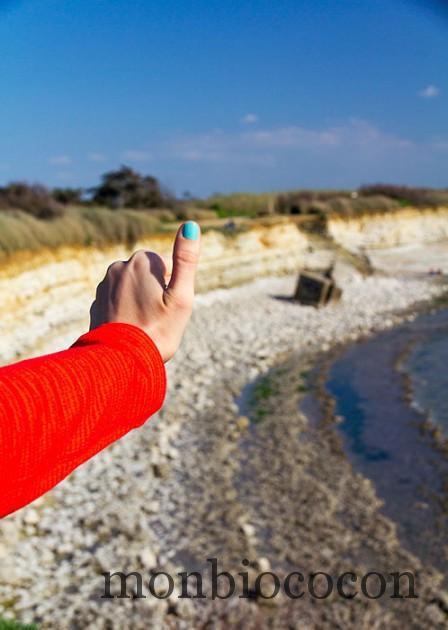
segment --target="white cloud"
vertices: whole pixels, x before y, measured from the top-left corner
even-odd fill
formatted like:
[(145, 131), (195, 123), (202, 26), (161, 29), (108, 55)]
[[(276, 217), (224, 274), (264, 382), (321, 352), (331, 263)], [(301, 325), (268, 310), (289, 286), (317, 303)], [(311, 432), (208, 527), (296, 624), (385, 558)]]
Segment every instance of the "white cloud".
[(350, 119), (346, 125), (337, 128), (341, 144), (371, 150), (383, 150), (408, 149), (413, 147), (414, 143), (410, 140), (403, 138), (392, 133), (386, 132), (368, 121), (356, 119)]
[(121, 156), (122, 159), (129, 162), (146, 162), (152, 159), (152, 155), (145, 151), (134, 149), (130, 149), (123, 152)]
[(290, 126), (252, 132), (247, 132), (241, 135), (242, 142), (254, 147), (258, 147), (281, 148), (294, 147), (298, 148), (302, 147), (333, 146), (339, 144), (338, 134), (333, 129), (319, 131), (304, 128), (297, 126)]
[(216, 130), (211, 132), (186, 136), (179, 138), (168, 143), (165, 147), (165, 152), (167, 157), (192, 162), (225, 163), (229, 162), (236, 163), (241, 163), (264, 164), (272, 162), (272, 156), (262, 152), (256, 147), (246, 146), (243, 138), (243, 134), (238, 134), (226, 133), (220, 130)]
[(431, 143), (431, 147), (436, 150), (439, 151), (448, 151), (448, 139), (438, 138)]
[(423, 89), (419, 92), (419, 96), (426, 99), (430, 99), (435, 98), (440, 95), (440, 89), (436, 86), (432, 84), (430, 84)]
[(59, 156), (54, 156), (50, 158), (48, 160), (50, 164), (59, 165), (68, 165), (72, 163), (72, 160), (70, 156), (66, 155), (57, 155)]
[(257, 115), (253, 113), (248, 113), (242, 118), (240, 122), (244, 124), (249, 125), (257, 123), (259, 119)]
[(89, 153), (87, 157), (89, 161), (98, 162), (103, 162), (107, 160), (107, 156), (105, 154), (98, 152), (91, 152), (93, 153)]
[(281, 155), (301, 154), (307, 155), (313, 152), (320, 155), (327, 154), (332, 155), (338, 150), (370, 154), (393, 150), (405, 150), (414, 145), (408, 140), (385, 132), (369, 122), (353, 119), (341, 125), (319, 129), (312, 129), (296, 125), (230, 133), (218, 130), (212, 132), (187, 136), (168, 142), (163, 150), (166, 157), (192, 162), (247, 163), (265, 165), (273, 165)]

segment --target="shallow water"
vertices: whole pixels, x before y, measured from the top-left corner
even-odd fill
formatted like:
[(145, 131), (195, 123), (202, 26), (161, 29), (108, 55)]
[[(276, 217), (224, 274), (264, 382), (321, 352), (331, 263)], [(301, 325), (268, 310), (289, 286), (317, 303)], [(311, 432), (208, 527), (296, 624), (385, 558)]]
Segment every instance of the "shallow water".
[[(350, 347), (332, 365), (326, 387), (336, 404), (336, 413), (343, 418), (339, 426), (346, 451), (354, 466), (374, 483), (377, 493), (385, 502), (384, 513), (396, 522), (398, 534), (403, 543), (416, 554), (443, 570), (448, 569), (448, 559), (442, 551), (448, 539), (446, 481), (448, 477), (448, 463), (446, 458), (420, 430), (419, 426), (427, 413), (447, 431), (448, 310), (422, 316), (414, 321)], [(412, 396), (419, 405), (410, 403), (403, 372), (409, 376), (413, 389)]]
[(435, 315), (420, 318), (418, 325), (421, 337), (413, 346), (408, 358), (403, 365), (411, 380), (413, 399), (421, 410), (428, 415), (431, 420), (439, 425), (444, 433), (448, 438), (448, 310), (444, 310)]

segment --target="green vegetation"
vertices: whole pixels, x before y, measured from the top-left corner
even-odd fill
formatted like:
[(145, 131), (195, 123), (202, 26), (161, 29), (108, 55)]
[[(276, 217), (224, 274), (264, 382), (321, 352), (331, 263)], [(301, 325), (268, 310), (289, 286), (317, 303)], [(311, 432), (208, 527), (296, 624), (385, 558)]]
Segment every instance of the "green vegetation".
[(337, 190), (300, 190), (276, 193), (275, 192), (259, 194), (243, 193), (237, 193), (225, 195), (216, 194), (205, 200), (198, 202), (202, 207), (215, 210), (219, 217), (229, 217), (238, 216), (257, 217), (273, 214), (300, 215), (317, 215), (324, 216), (330, 213), (342, 214), (342, 215), (394, 210), (408, 206), (413, 206), (418, 208), (427, 207), (448, 206), (448, 190), (439, 190), (382, 184), (375, 184), (360, 187), (357, 191)]
[(0, 630), (38, 630), (38, 628), (35, 624), (29, 625), (24, 625), (18, 622), (5, 620), (4, 619), (0, 619)]
[[(436, 190), (379, 184), (363, 186), (357, 191), (331, 190), (302, 190), (279, 193), (274, 192), (261, 194), (239, 193), (225, 195), (217, 194), (202, 200), (185, 195), (183, 200), (177, 199), (162, 187), (154, 176), (140, 174), (123, 165), (120, 169), (104, 174), (98, 187), (88, 190), (76, 188), (59, 188), (50, 190), (41, 185), (13, 182), (0, 189), (0, 260), (17, 251), (33, 251), (65, 245), (74, 246), (102, 246), (115, 243), (126, 243), (131, 249), (138, 240), (155, 233), (163, 233), (172, 230), (167, 224), (182, 220), (195, 220), (203, 222), (204, 230), (211, 226), (217, 227), (227, 236), (247, 227), (232, 222), (232, 217), (245, 217), (249, 219), (277, 215), (300, 215), (302, 228), (320, 232), (324, 231), (328, 214), (347, 216), (382, 211), (394, 211), (405, 206), (426, 207), (448, 206), (448, 190)], [(230, 219), (226, 224), (218, 219)]]
[(93, 195), (92, 199), (93, 203), (109, 207), (115, 209), (126, 208), (137, 209), (141, 208), (143, 209), (165, 207), (170, 207), (174, 205), (174, 199), (168, 191), (162, 189), (160, 184), (156, 178), (150, 175), (142, 175), (128, 167), (122, 166), (119, 170), (107, 172), (102, 176), (100, 185), (91, 191)]
[(404, 186), (399, 186), (387, 184), (376, 184), (374, 185), (362, 186), (359, 190), (359, 195), (363, 197), (369, 197), (381, 195), (388, 198), (397, 201), (402, 206), (429, 207), (448, 206), (448, 190), (444, 189), (437, 189), (419, 188)]
[(202, 221), (218, 218), (213, 210), (197, 206), (190, 201), (179, 201), (162, 188), (156, 178), (149, 175), (144, 176), (123, 165), (119, 170), (104, 174), (98, 187), (87, 191), (81, 189), (61, 188), (50, 190), (38, 184), (29, 184), (22, 182), (13, 182), (0, 189), (0, 260), (17, 251), (34, 251), (45, 248), (55, 248), (61, 246), (103, 246), (116, 243), (126, 243), (131, 249), (138, 240), (156, 233), (172, 231), (166, 224), (188, 219)]
[(276, 193), (264, 193), (260, 194), (248, 193), (235, 193), (225, 195), (217, 194), (213, 195), (207, 199), (198, 203), (202, 207), (207, 208), (215, 211), (218, 217), (223, 218), (227, 217), (242, 216), (251, 217), (262, 216), (273, 213), (275, 207)]
[(432, 302), (435, 308), (444, 308), (448, 307), (448, 289), (447, 289), (439, 295), (435, 297), (434, 297)]
[(271, 397), (278, 394), (278, 389), (274, 380), (270, 373), (256, 380), (250, 392), (248, 405), (249, 409), (249, 417), (252, 422), (255, 423), (261, 422), (268, 413), (268, 410), (266, 404)]
[(304, 370), (299, 373), (300, 381), (298, 384), (296, 389), (298, 393), (305, 393), (310, 391), (309, 375), (309, 371), (308, 370)]

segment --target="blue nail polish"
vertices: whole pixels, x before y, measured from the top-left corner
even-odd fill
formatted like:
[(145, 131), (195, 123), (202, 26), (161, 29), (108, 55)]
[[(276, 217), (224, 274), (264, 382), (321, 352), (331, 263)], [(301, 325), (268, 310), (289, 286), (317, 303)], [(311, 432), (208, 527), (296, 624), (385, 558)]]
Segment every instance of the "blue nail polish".
[(182, 236), (187, 239), (192, 240), (197, 240), (199, 235), (199, 227), (197, 223), (192, 221), (187, 221), (189, 222), (184, 223), (182, 227)]

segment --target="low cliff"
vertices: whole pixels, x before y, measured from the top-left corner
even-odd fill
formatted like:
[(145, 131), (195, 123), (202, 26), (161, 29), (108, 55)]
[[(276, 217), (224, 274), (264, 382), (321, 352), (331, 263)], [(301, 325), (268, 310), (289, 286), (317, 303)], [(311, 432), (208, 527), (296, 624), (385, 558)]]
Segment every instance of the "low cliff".
[[(201, 260), (197, 282), (198, 292), (240, 284), (261, 276), (296, 272), (299, 267), (323, 268), (342, 255), (350, 264), (363, 263), (359, 250), (391, 247), (403, 244), (433, 242), (448, 238), (448, 207), (431, 210), (402, 209), (391, 214), (375, 213), (359, 217), (330, 217), (322, 234), (316, 234), (302, 223), (281, 216), (270, 221), (245, 224), (228, 233), (214, 229), (206, 229), (203, 235)], [(28, 354), (57, 349), (74, 340), (87, 326), (89, 308), (94, 296), (96, 285), (103, 277), (108, 265), (115, 260), (127, 259), (132, 252), (124, 244), (102, 249), (84, 248), (64, 248), (27, 254), (17, 254), (0, 268), (0, 364)], [(137, 243), (135, 249), (151, 249), (170, 256), (173, 234), (157, 235)]]
[[(132, 252), (125, 245), (99, 250), (84, 248), (67, 248), (30, 255), (17, 256), (0, 270), (0, 363), (41, 349), (39, 343), (44, 340), (47, 348), (49, 338), (72, 333), (73, 338), (86, 327), (89, 308), (95, 293), (95, 287), (103, 277), (109, 264), (115, 260), (127, 259)], [(228, 235), (211, 229), (203, 234), (201, 261), (197, 281), (197, 291), (205, 291), (218, 287), (227, 287), (246, 282), (263, 275), (289, 273), (303, 264), (308, 246), (308, 237), (301, 233), (294, 224), (287, 221), (272, 225), (259, 225), (247, 230)], [(156, 236), (137, 243), (135, 249), (151, 249), (163, 255), (171, 255), (172, 234)]]
[(379, 212), (353, 217), (331, 216), (327, 222), (327, 234), (343, 246), (351, 250), (384, 248), (417, 243), (428, 243), (448, 239), (448, 207), (426, 209), (404, 208), (400, 210), (388, 213)]

